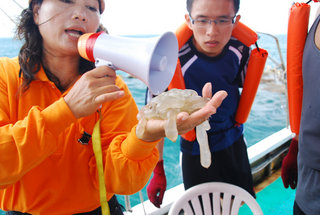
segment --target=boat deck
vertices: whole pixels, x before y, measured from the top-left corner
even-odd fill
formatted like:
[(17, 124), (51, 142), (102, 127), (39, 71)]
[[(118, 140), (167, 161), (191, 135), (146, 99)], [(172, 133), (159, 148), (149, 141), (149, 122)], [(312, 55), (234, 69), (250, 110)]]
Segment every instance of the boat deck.
[[(262, 210), (265, 215), (280, 215), (292, 214), (293, 210), (293, 205), (295, 197), (295, 190), (284, 188), (280, 175), (281, 175), (281, 161), (287, 150), (292, 134), (288, 128), (284, 128), (252, 146), (248, 148), (248, 155), (252, 168), (257, 196), (257, 200)], [(169, 210), (172, 203), (184, 193), (183, 183), (166, 191), (162, 206), (159, 209), (153, 206), (149, 200), (144, 201), (144, 203), (134, 206), (130, 211), (124, 213), (128, 215), (141, 215), (145, 214), (152, 215), (165, 215)], [(245, 206), (240, 209), (240, 214), (245, 215), (251, 214), (247, 206)], [(6, 214), (0, 210), (0, 215)]]
[[(248, 148), (248, 155), (252, 170), (255, 186), (255, 190), (257, 194), (257, 200), (265, 215), (284, 214), (292, 214), (292, 210), (295, 196), (295, 190), (290, 189), (285, 189), (282, 183), (281, 176), (281, 162), (287, 151), (292, 135), (291, 131), (287, 128), (284, 128)], [(165, 194), (161, 208), (155, 208), (148, 199), (141, 204), (136, 205), (127, 212), (128, 215), (140, 215), (144, 214), (153, 215), (163, 215), (167, 214), (173, 202), (184, 193), (184, 189), (183, 184), (180, 184), (175, 187), (168, 189)], [(250, 214), (247, 207), (241, 207), (240, 214), (245, 215)]]
[[(257, 200), (264, 214), (265, 215), (293, 215), (293, 205), (295, 197), (295, 191), (290, 188), (286, 189), (283, 185), (282, 180), (280, 176), (282, 170), (280, 169), (267, 178), (260, 184), (255, 187), (257, 194)], [(246, 207), (239, 211), (241, 215), (246, 215), (251, 214)]]
[[(281, 170), (278, 170), (263, 182), (255, 187), (257, 194), (257, 200), (264, 214), (265, 215), (293, 215), (293, 205), (295, 197), (295, 190), (289, 189), (291, 188), (286, 189), (284, 188), (280, 175)], [(244, 207), (240, 211), (239, 215), (246, 215), (250, 214), (248, 208)], [(5, 212), (0, 210), (0, 215), (5, 215)]]

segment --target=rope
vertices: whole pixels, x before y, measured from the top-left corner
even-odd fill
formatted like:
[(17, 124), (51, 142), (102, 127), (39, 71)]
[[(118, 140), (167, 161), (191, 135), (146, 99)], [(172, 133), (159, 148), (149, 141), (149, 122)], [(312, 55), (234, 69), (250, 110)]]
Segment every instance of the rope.
[(125, 203), (126, 211), (132, 212), (132, 210), (130, 202), (130, 197), (126, 195), (125, 198)]
[(13, 20), (15, 19), (12, 19), (1, 7), (0, 9), (11, 21), (15, 24), (17, 23)]
[(20, 6), (22, 5), (17, 2), (18, 1), (13, 0), (12, 1), (22, 9), (24, 9), (24, 7)]
[(144, 214), (145, 215), (147, 215), (144, 205), (144, 201), (143, 196), (141, 191), (140, 189), (139, 194), (140, 200), (143, 208)]

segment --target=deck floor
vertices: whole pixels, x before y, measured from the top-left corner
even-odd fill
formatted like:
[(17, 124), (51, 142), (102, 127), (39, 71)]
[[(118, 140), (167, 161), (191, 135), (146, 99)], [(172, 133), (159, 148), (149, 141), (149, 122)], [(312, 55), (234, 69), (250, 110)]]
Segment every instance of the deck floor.
[[(266, 178), (263, 182), (256, 186), (255, 188), (257, 195), (257, 200), (264, 214), (265, 215), (293, 215), (293, 205), (295, 197), (295, 190), (289, 189), (291, 188), (285, 189), (280, 176), (282, 170), (278, 170), (273, 173), (270, 177)], [(247, 215), (251, 214), (247, 207), (241, 207), (239, 215)], [(0, 210), (0, 215), (5, 215), (5, 212)]]
[[(283, 185), (282, 180), (280, 176), (281, 174), (281, 170), (279, 170), (274, 173), (262, 183), (256, 186), (255, 188), (257, 195), (257, 200), (264, 214), (265, 215), (293, 215), (293, 205), (295, 197), (295, 191), (290, 188), (286, 189)], [(247, 215), (251, 212), (248, 212), (248, 208), (241, 208), (239, 215)]]

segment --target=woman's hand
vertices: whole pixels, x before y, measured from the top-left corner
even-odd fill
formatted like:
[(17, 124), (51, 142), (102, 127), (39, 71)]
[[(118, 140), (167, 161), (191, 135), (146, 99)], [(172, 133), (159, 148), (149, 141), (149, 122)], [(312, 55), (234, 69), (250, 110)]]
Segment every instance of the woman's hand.
[(68, 105), (75, 117), (79, 118), (87, 116), (95, 112), (99, 107), (103, 103), (117, 99), (123, 96), (124, 92), (122, 91), (115, 85), (116, 75), (115, 71), (110, 68), (106, 66), (102, 66), (94, 69), (85, 73), (81, 77), (74, 85), (64, 98), (65, 101)]
[[(204, 107), (195, 112), (190, 115), (186, 112), (182, 112), (178, 114), (176, 120), (177, 128), (179, 135), (183, 134), (191, 130), (206, 120), (212, 115), (216, 113), (217, 108), (221, 105), (222, 101), (226, 98), (227, 94), (225, 91), (219, 91), (212, 96), (212, 88), (211, 83), (207, 83), (203, 88), (202, 92), (203, 96), (207, 98), (211, 98)], [(143, 136), (137, 137), (145, 141), (155, 141), (164, 137), (165, 137), (165, 133), (164, 129), (166, 121), (164, 120), (148, 120), (147, 124), (145, 128)]]

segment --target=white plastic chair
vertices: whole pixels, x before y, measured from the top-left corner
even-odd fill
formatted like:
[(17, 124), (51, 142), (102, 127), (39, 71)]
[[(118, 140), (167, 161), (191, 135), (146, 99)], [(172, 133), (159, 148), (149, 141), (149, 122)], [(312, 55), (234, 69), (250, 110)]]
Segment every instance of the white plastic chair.
[[(264, 215), (258, 203), (247, 191), (240, 187), (231, 184), (218, 182), (210, 182), (208, 183), (203, 183), (188, 189), (179, 199), (174, 202), (169, 211), (168, 215), (176, 215), (180, 214), (195, 215), (211, 215), (213, 210), (213, 215), (237, 215), (242, 204), (246, 204), (251, 210), (254, 215)], [(210, 194), (212, 196), (210, 199)], [(180, 212), (184, 211), (184, 213)]]

